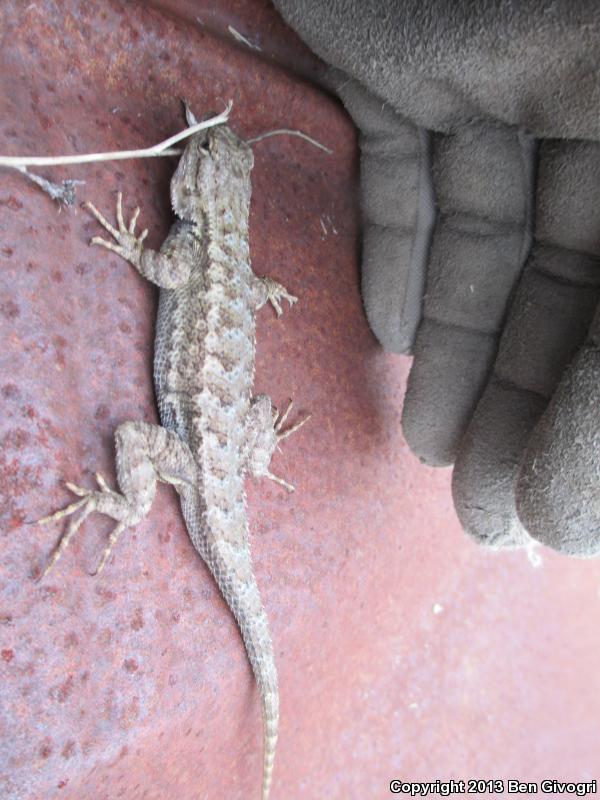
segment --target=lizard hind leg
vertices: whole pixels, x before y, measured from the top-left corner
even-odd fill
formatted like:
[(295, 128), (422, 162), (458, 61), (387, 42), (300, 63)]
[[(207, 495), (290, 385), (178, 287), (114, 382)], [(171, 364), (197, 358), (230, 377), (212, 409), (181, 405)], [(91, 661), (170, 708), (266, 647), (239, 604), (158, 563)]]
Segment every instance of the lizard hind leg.
[(286, 438), (303, 426), (311, 416), (309, 415), (287, 430), (283, 430), (283, 426), (292, 408), (292, 400), (282, 415), (272, 404), (270, 398), (264, 395), (254, 396), (247, 418), (246, 429), (247, 433), (246, 438), (247, 444), (246, 463), (248, 471), (255, 477), (266, 477), (284, 487), (290, 492), (294, 491), (294, 486), (278, 476), (274, 475), (269, 468), (272, 456), (280, 441)]
[(65, 485), (81, 499), (58, 511), (39, 520), (37, 524), (45, 524), (75, 514), (79, 509), (83, 509), (80, 516), (72, 520), (60, 540), (40, 578), (44, 578), (60, 558), (82, 523), (95, 510), (113, 519), (117, 524), (112, 531), (94, 575), (102, 571), (119, 536), (127, 528), (136, 524), (146, 516), (153, 502), (157, 480), (172, 483), (180, 491), (182, 486), (196, 484), (196, 467), (190, 450), (175, 434), (159, 426), (141, 422), (127, 422), (118, 427), (115, 433), (117, 477), (120, 492), (112, 491), (100, 473), (95, 474), (99, 490), (86, 489), (71, 483)]

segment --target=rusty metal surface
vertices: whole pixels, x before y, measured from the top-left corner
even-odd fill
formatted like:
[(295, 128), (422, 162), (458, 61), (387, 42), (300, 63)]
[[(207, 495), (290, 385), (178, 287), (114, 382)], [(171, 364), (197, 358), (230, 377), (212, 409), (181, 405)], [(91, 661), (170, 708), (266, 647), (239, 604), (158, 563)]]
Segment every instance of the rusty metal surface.
[[(590, 779), (600, 774), (600, 652), (598, 628), (600, 565), (544, 554), (544, 566), (535, 571), (521, 554), (489, 556), (461, 535), (451, 507), (448, 472), (423, 468), (408, 452), (398, 425), (409, 360), (382, 354), (366, 325), (358, 292), (357, 157), (354, 129), (338, 105), (306, 80), (319, 81), (320, 66), (262, 0), (219, 3), (13, 2), (0, 5), (0, 153), (13, 154), (84, 152), (150, 145), (183, 126), (178, 97), (185, 96), (199, 115), (234, 99), (232, 125), (245, 136), (277, 127), (301, 128), (336, 149), (333, 158), (296, 139), (270, 139), (255, 145), (250, 247), (256, 270), (280, 278), (302, 301), (279, 321), (265, 310), (259, 321), (257, 387), (282, 405), (290, 395), (314, 417), (277, 458), (276, 471), (297, 484), (291, 497), (273, 485), (249, 483), (252, 542), (257, 574), (272, 627), (281, 681), (281, 731), (272, 798), (385, 798), (391, 777), (428, 780), (453, 778)], [(235, 624), (185, 535), (174, 492), (161, 488), (149, 518), (123, 537), (101, 579), (89, 577), (111, 524), (92, 516), (47, 581), (34, 583), (61, 530), (25, 524), (69, 501), (62, 478), (90, 484), (96, 468), (114, 478), (112, 432), (126, 419), (157, 420), (150, 375), (156, 292), (121, 260), (87, 246), (98, 225), (79, 207), (58, 213), (51, 200), (17, 175), (3, 170), (0, 179), (0, 465), (2, 569), (0, 580), (0, 795), (11, 800), (256, 798), (260, 784), (261, 746), (259, 703)], [(78, 194), (110, 213), (119, 187), (131, 205), (139, 201), (151, 244), (158, 246), (170, 223), (167, 187), (173, 164), (164, 159), (42, 170), (47, 177), (86, 179)], [(237, 44), (228, 32), (229, 24), (263, 48), (260, 52)]]

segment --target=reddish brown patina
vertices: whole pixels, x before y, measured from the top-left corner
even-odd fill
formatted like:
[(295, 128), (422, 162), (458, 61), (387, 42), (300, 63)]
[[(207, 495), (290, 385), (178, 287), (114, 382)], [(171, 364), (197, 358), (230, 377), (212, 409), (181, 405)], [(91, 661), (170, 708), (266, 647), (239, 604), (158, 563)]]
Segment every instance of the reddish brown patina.
[[(488, 555), (462, 536), (451, 507), (448, 472), (424, 468), (408, 452), (398, 424), (409, 359), (384, 355), (367, 328), (358, 290), (357, 138), (340, 105), (319, 88), (322, 68), (263, 0), (140, 2), (4, 2), (0, 7), (0, 153), (33, 155), (111, 150), (152, 145), (184, 126), (179, 97), (186, 97), (198, 116), (234, 100), (231, 126), (247, 137), (278, 127), (300, 128), (334, 149), (331, 157), (297, 138), (272, 138), (256, 144), (250, 244), (255, 270), (279, 278), (301, 301), (280, 320), (266, 310), (259, 315), (257, 388), (282, 405), (293, 395), (299, 414), (310, 409), (313, 419), (278, 455), (274, 470), (297, 484), (292, 497), (269, 482), (248, 485), (255, 570), (272, 626), (281, 683), (281, 730), (272, 798), (385, 798), (390, 779), (547, 778), (591, 779), (600, 773), (599, 564), (544, 555), (544, 566), (535, 571), (522, 554)], [(0, 796), (12, 800), (128, 798), (258, 798), (261, 776), (261, 726), (258, 697), (235, 624), (185, 533), (174, 492), (162, 487), (149, 518), (123, 537), (101, 578), (90, 577), (111, 522), (93, 515), (45, 582), (34, 582), (60, 534), (61, 525), (39, 528), (25, 524), (70, 501), (62, 479), (91, 484), (94, 470), (114, 478), (112, 434), (127, 419), (157, 420), (150, 374), (156, 291), (122, 260), (87, 246), (98, 225), (78, 206), (59, 213), (53, 202), (18, 174), (3, 170), (0, 183), (0, 465), (2, 553), (0, 612), (1, 735)], [(151, 245), (159, 245), (171, 221), (167, 188), (174, 161), (158, 159), (39, 170), (48, 177), (84, 179), (78, 194), (112, 215), (118, 187), (132, 206), (139, 202)], [(228, 26), (247, 37), (260, 51), (235, 41)]]

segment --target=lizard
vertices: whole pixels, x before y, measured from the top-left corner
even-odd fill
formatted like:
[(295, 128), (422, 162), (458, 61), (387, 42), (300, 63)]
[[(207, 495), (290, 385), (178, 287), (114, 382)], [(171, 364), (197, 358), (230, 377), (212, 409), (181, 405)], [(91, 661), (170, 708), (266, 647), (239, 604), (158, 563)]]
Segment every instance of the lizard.
[[(91, 202), (85, 205), (115, 241), (94, 237), (90, 241), (120, 255), (160, 289), (155, 337), (154, 382), (161, 425), (138, 421), (123, 422), (115, 431), (117, 481), (120, 491), (112, 490), (100, 473), (96, 473), (97, 491), (69, 483), (65, 484), (80, 499), (38, 521), (42, 524), (75, 514), (56, 547), (41, 577), (47, 576), (86, 517), (95, 510), (116, 520), (95, 574), (101, 573), (122, 530), (139, 523), (150, 510), (159, 480), (175, 486), (188, 532), (194, 547), (206, 563), (237, 621), (261, 696), (264, 743), (262, 798), (267, 800), (271, 786), (279, 717), (278, 679), (268, 622), (252, 567), (244, 483), (246, 475), (266, 476), (291, 491), (294, 487), (269, 471), (270, 459), (279, 442), (300, 428), (309, 417), (283, 430), (292, 404), (280, 415), (266, 395), (253, 396), (255, 353), (255, 312), (269, 301), (280, 317), (282, 299), (295, 304), (298, 299), (270, 277), (257, 277), (250, 266), (248, 226), (253, 158), (251, 146), (225, 125), (199, 132), (190, 138), (171, 180), (170, 193), (176, 220), (159, 251), (144, 247), (147, 229), (136, 235), (139, 207), (134, 210), (129, 225), (125, 225), (121, 192), (117, 195), (116, 229)], [(196, 120), (187, 110), (189, 125)]]

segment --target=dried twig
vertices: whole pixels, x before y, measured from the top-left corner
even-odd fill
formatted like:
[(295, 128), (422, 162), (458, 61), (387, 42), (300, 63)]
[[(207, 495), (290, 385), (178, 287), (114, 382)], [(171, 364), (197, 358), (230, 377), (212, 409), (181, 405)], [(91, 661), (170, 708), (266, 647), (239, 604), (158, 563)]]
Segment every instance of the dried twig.
[(250, 144), (275, 135), (293, 135), (304, 139), (329, 154), (333, 154), (332, 150), (324, 145), (301, 131), (289, 129), (279, 129), (267, 132), (251, 139), (245, 140)]
[(67, 156), (29, 157), (16, 157), (0, 156), (0, 166), (18, 168), (32, 166), (48, 166), (86, 163), (103, 161), (150, 157), (159, 157), (173, 155), (179, 155), (181, 151), (171, 149), (172, 145), (192, 135), (201, 130), (226, 122), (232, 107), (231, 100), (226, 109), (220, 114), (210, 119), (198, 123), (151, 147), (137, 150), (129, 150)]

